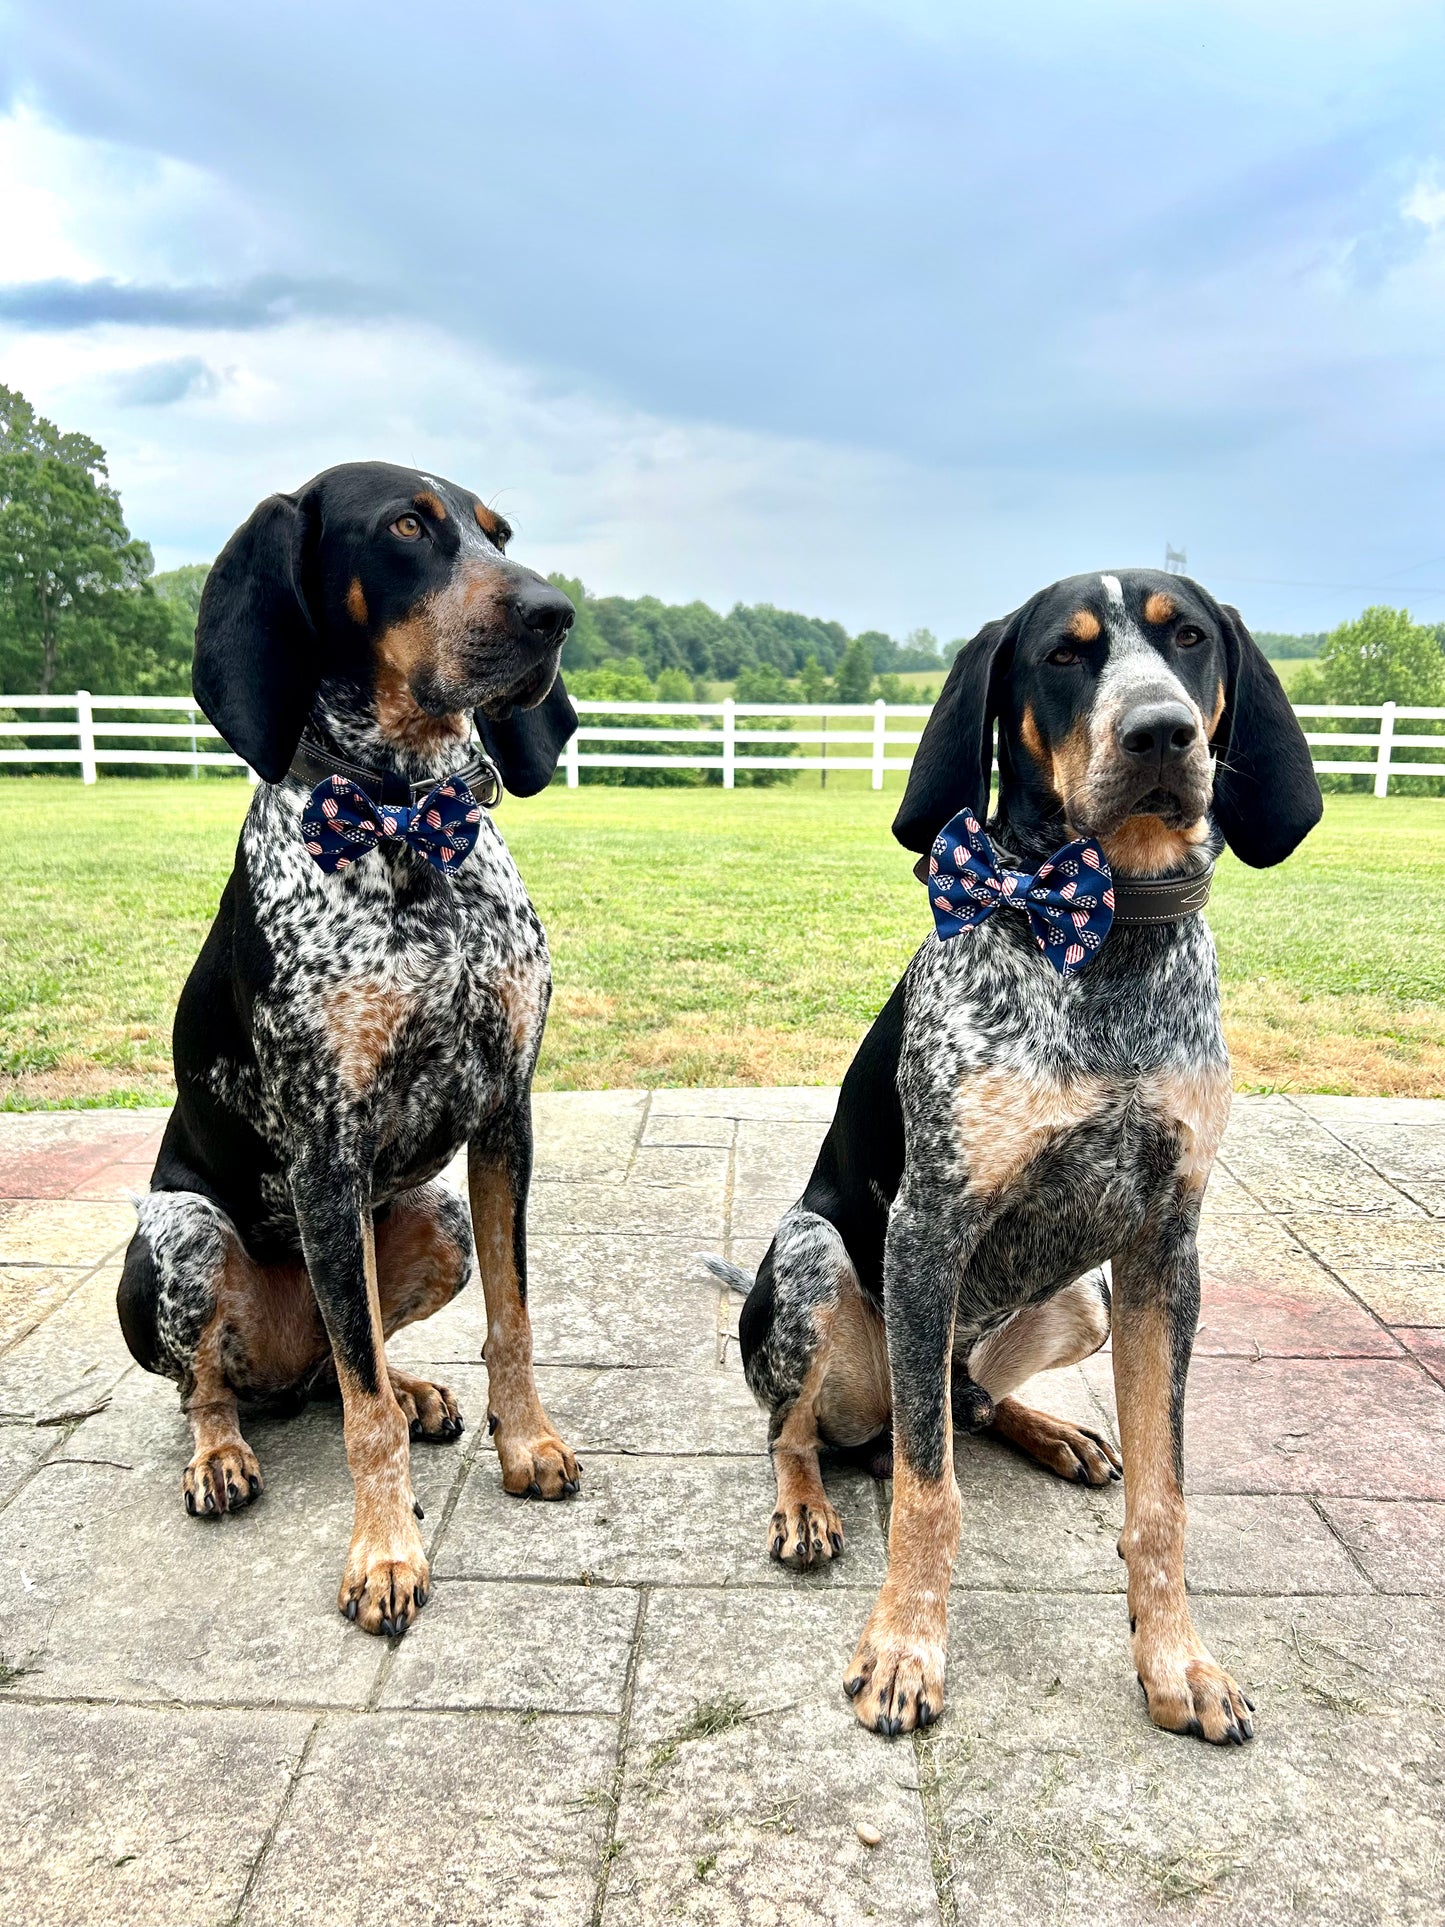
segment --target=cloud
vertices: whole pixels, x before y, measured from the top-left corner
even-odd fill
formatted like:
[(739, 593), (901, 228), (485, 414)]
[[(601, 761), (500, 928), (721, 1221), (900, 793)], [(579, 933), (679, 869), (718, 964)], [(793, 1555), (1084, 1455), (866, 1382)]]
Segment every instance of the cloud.
[(186, 356), (173, 359), (146, 363), (124, 371), (116, 377), (115, 392), (121, 404), (128, 407), (165, 407), (193, 396), (204, 398), (216, 395), (221, 385), (221, 378), (211, 366), (198, 356)]
[(0, 320), (22, 328), (53, 332), (83, 329), (111, 323), (134, 327), (247, 331), (278, 326), (303, 315), (321, 315), (349, 318), (380, 312), (384, 305), (375, 296), (341, 279), (303, 281), (274, 273), (229, 286), (141, 285), (104, 278), (86, 282), (58, 279), (0, 286)]

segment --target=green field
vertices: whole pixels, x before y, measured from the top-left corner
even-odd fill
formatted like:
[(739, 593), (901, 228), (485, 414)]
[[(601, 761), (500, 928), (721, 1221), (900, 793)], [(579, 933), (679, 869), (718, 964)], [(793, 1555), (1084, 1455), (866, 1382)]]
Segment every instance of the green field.
[[(507, 801), (498, 817), (550, 934), (558, 986), (539, 1076), (547, 1089), (652, 1084), (834, 1082), (930, 921), (923, 894), (888, 831), (902, 779), (877, 796), (858, 777), (808, 778), (770, 791), (554, 789), (530, 802)], [(39, 779), (0, 780), (0, 1105), (153, 1101), (169, 1094), (169, 1029), (176, 995), (213, 914), (250, 792), (241, 782)], [(1330, 797), (1324, 824), (1281, 872), (1255, 873), (1223, 861), (1209, 914), (1220, 948), (1227, 1021), (1239, 1087), (1445, 1096), (1445, 800)]]

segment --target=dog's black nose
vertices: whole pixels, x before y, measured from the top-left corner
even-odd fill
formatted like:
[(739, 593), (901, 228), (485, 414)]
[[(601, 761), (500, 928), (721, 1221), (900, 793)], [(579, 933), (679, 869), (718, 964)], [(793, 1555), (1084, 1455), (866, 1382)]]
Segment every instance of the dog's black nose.
[(510, 596), (508, 628), (522, 639), (551, 647), (559, 645), (574, 620), (575, 610), (570, 598), (543, 580), (519, 584)]
[(1181, 760), (1196, 743), (1199, 731), (1191, 711), (1185, 704), (1175, 701), (1157, 701), (1136, 706), (1125, 714), (1119, 723), (1119, 743), (1124, 755), (1136, 764), (1162, 767)]

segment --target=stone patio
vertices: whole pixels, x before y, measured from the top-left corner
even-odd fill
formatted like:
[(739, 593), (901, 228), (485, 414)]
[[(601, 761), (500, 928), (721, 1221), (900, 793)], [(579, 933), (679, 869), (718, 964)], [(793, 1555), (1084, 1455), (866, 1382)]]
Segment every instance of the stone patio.
[[(336, 1406), (247, 1426), (269, 1481), (256, 1508), (224, 1521), (187, 1518), (179, 1490), (188, 1444), (174, 1388), (132, 1366), (113, 1316), (118, 1265), (163, 1119), (134, 1111), (0, 1116), (0, 1883), (8, 1917), (67, 1923), (547, 1923), (876, 1923), (1433, 1922), (1445, 1904), (1445, 1102), (1240, 1098), (1205, 1210), (1205, 1306), (1190, 1389), (1191, 1576), (1201, 1630), (1256, 1698), (1258, 1737), (1246, 1751), (1215, 1751), (1151, 1728), (1129, 1666), (1117, 1536), (1122, 1495), (1066, 1486), (983, 1440), (959, 1446), (965, 1529), (955, 1577), (948, 1712), (926, 1739), (889, 1744), (859, 1730), (839, 1690), (842, 1670), (884, 1567), (888, 1493), (856, 1473), (835, 1477), (849, 1548), (837, 1566), (794, 1578), (762, 1552), (771, 1497), (762, 1420), (741, 1383), (733, 1302), (701, 1274), (693, 1254), (711, 1246), (752, 1264), (803, 1181), (834, 1104), (831, 1091), (689, 1090), (542, 1097), (532, 1221), (535, 1340), (545, 1401), (585, 1463), (582, 1495), (563, 1507), (506, 1499), (486, 1436), (482, 1299), (476, 1287), (393, 1349), (456, 1387), (472, 1425), (458, 1446), (413, 1449), (436, 1592), (405, 1641), (369, 1640), (335, 1612), (352, 1507)], [(1036, 1403), (1111, 1423), (1109, 1361), (1036, 1381)]]

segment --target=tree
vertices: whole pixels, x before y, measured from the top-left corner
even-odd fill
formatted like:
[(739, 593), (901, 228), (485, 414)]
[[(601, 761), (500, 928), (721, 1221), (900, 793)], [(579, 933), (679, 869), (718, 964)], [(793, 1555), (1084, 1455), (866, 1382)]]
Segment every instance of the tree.
[(62, 432), (17, 392), (0, 385), (0, 620), (4, 633), (5, 678), (48, 695), (54, 689), (66, 629), (104, 620), (106, 600), (118, 592), (138, 590), (152, 570), (150, 548), (131, 538), (107, 473), (104, 449), (83, 434)]
[(1405, 705), (1445, 706), (1445, 656), (1434, 628), (1412, 622), (1408, 611), (1377, 604), (1366, 609), (1356, 621), (1341, 624), (1325, 638), (1315, 665), (1301, 672), (1290, 686), (1295, 703), (1374, 704), (1392, 700)]
[(815, 655), (809, 654), (800, 671), (800, 692), (802, 703), (816, 705), (827, 701), (830, 684)]
[(848, 645), (837, 667), (834, 684), (834, 700), (841, 703), (863, 703), (870, 698), (874, 671), (866, 637), (859, 636)]

